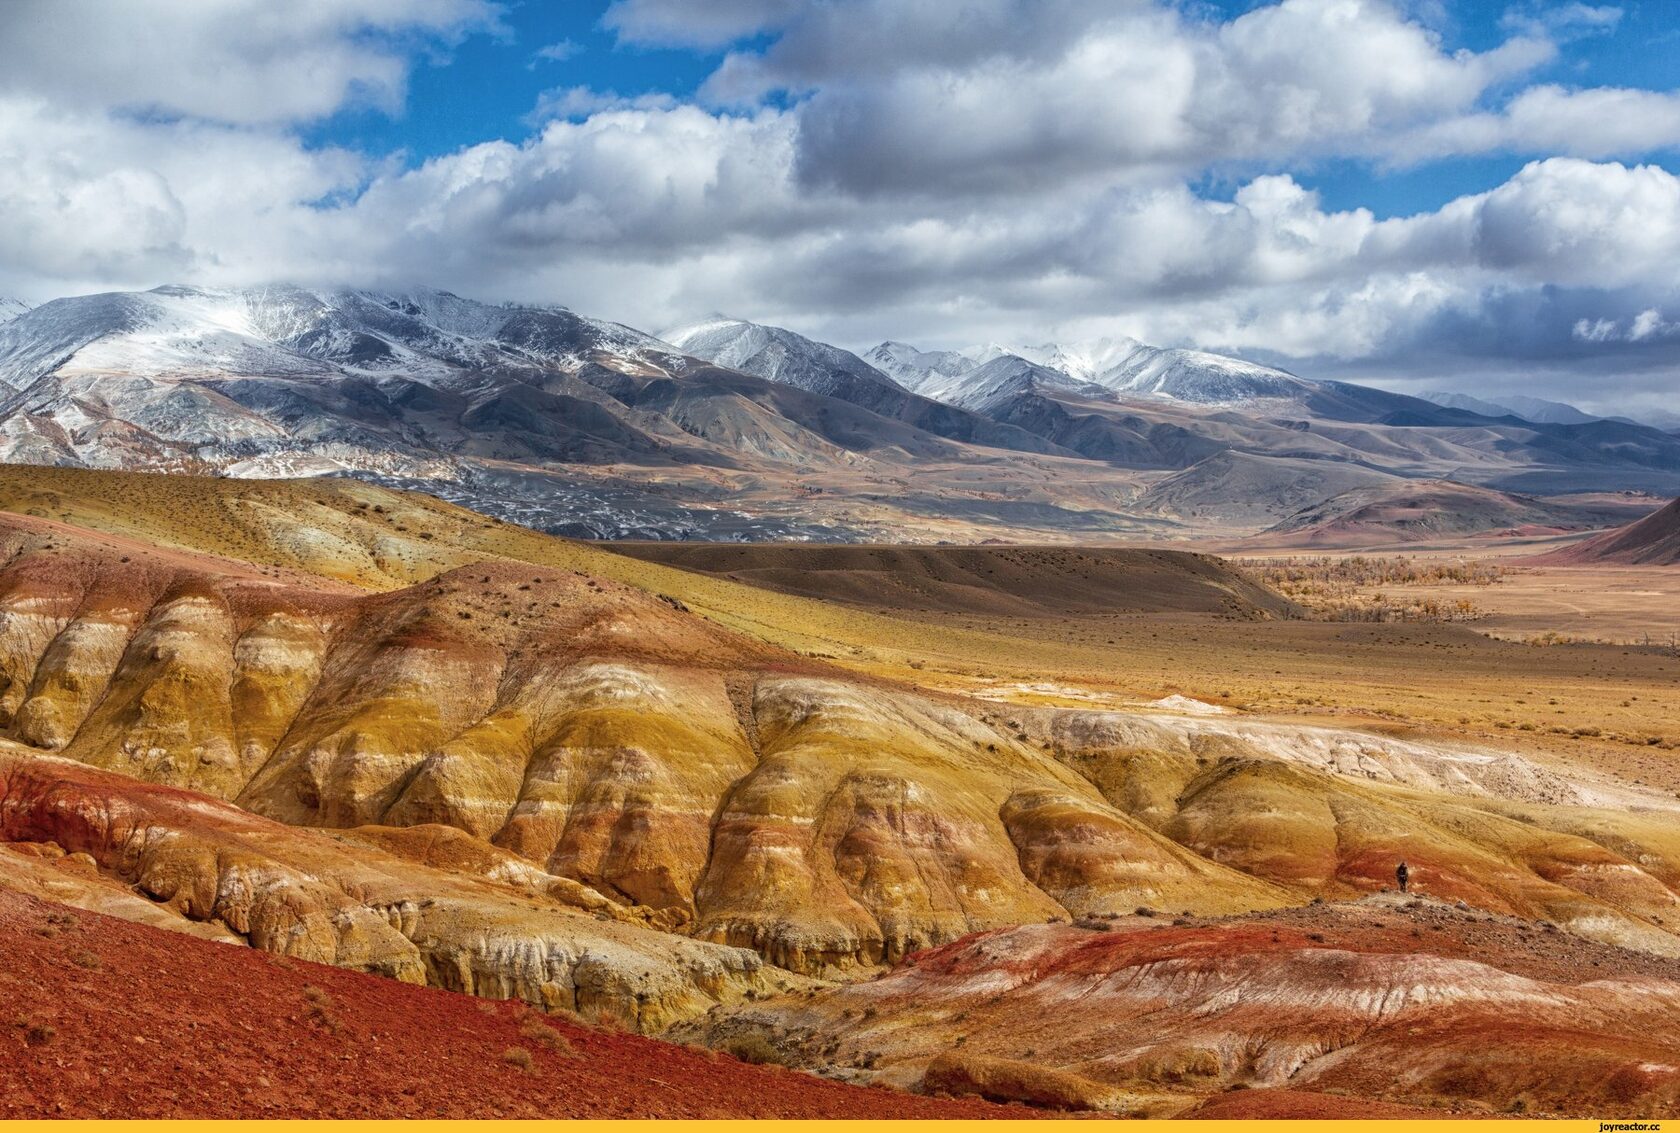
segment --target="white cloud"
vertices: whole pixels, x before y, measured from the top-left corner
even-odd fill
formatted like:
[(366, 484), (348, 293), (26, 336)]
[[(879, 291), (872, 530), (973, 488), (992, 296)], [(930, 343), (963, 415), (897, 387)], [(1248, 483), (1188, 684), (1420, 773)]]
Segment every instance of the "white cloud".
[(533, 55), (533, 66), (536, 61), (563, 62), (574, 57), (582, 51), (583, 46), (570, 39), (566, 39), (539, 48)]
[(1541, 85), (1524, 90), (1497, 111), (1477, 112), (1435, 122), (1395, 139), (1388, 155), (1395, 161), (1410, 163), (1434, 158), (1495, 152), (1548, 153), (1597, 158), (1642, 154), (1680, 144), (1680, 93), (1618, 88), (1567, 89), (1554, 85)]
[(1635, 343), (1680, 338), (1680, 319), (1669, 321), (1658, 308), (1647, 308), (1625, 321), (1603, 318), (1590, 320), (1584, 318), (1577, 321), (1572, 329), (1574, 337), (1584, 342), (1601, 343), (1621, 341)]
[(948, 5), (921, 0), (860, 0), (856, 3), (808, 6), (765, 49), (728, 55), (704, 90), (722, 105), (751, 105), (773, 91), (809, 96), (801, 116), (801, 168), (806, 180), (863, 192), (900, 192), (915, 188), (972, 191), (1034, 188), (1046, 178), (1201, 169), (1211, 163), (1273, 160), (1331, 153), (1383, 154), (1398, 140), (1428, 126), (1472, 113), (1489, 90), (1552, 59), (1556, 47), (1544, 37), (1516, 36), (1486, 52), (1446, 51), (1433, 33), (1381, 0), (1284, 0), (1223, 24), (1193, 21), (1167, 5), (1079, 0), (974, 0), (954, 26)]
[(1504, 13), (1500, 22), (1503, 28), (1529, 35), (1565, 37), (1599, 34), (1615, 31), (1625, 14), (1620, 7), (1579, 3), (1537, 3), (1532, 0), (1527, 8), (1513, 8)]
[(604, 15), (602, 23), (616, 32), (623, 41), (640, 45), (715, 48), (784, 24), (796, 17), (801, 7), (800, 0), (708, 0), (700, 4), (687, 0), (615, 0)]
[(241, 124), (292, 122), (324, 117), (353, 99), (392, 111), (400, 108), (414, 48), (427, 44), (452, 43), (469, 31), (495, 28), (496, 10), (485, 0), (289, 0), (284, 5), (261, 0), (11, 0), (0, 6), (0, 92), (26, 93), (50, 99), (57, 107), (96, 110), (124, 109)]
[[(1141, 0), (967, 0), (960, 24), (942, 0), (860, 0), (812, 6), (756, 0), (720, 5), (622, 0), (606, 18), (626, 42), (724, 45), (763, 34), (770, 46), (727, 55), (708, 85), (708, 106), (566, 86), (540, 96), (528, 139), (474, 144), (411, 168), (303, 145), (291, 128), (359, 100), (396, 104), (418, 40), (438, 45), (496, 20), (477, 0), (299, 5), (295, 26), (272, 32), (263, 8), (209, 0), (149, 12), (180, 38), (148, 69), (118, 56), (127, 14), (93, 36), (84, 61), (51, 37), (58, 6), (1, 44), (0, 165), (0, 288), (38, 299), (77, 287), (272, 280), (440, 285), (487, 297), (546, 299), (651, 327), (724, 307), (861, 347), (889, 335), (936, 347), (990, 337), (1124, 332), (1158, 340), (1304, 359), (1322, 371), (1398, 373), (1426, 366), (1515, 367), (1669, 366), (1680, 295), (1680, 180), (1659, 165), (1588, 160), (1658, 148), (1680, 135), (1674, 94), (1511, 85), (1555, 55), (1558, 25), (1531, 22), (1490, 52), (1449, 51), (1429, 28), (1374, 0), (1287, 0), (1220, 24)], [(1502, 184), (1411, 217), (1380, 219), (1364, 208), (1330, 208), (1288, 168), (1319, 155), (1402, 161), (1490, 150), (1541, 155)], [(1191, 188), (1208, 169), (1236, 187), (1217, 193)], [(277, 76), (282, 43), (296, 72)]]
[(584, 119), (606, 111), (672, 109), (678, 105), (678, 99), (661, 91), (628, 97), (609, 91), (598, 91), (582, 85), (567, 88), (555, 88), (540, 93), (533, 109), (526, 117), (527, 124), (537, 126), (556, 119)]

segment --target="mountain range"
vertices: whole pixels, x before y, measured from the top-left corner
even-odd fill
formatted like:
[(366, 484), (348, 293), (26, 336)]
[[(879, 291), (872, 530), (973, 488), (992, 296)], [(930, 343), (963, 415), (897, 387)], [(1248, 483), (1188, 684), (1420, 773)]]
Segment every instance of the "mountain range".
[(0, 327), (0, 460), (51, 465), (187, 471), (244, 477), (348, 476), (413, 488), (555, 533), (596, 537), (956, 542), (1236, 534), (1261, 529), (1350, 489), (1389, 479), (1447, 479), (1507, 493), (1546, 494), (1610, 490), (1680, 491), (1680, 438), (1648, 426), (1603, 419), (1537, 421), (1338, 382), (1320, 382), (1220, 354), (1152, 347), (1128, 339), (932, 352), (889, 341), (861, 356), (780, 328), (718, 317), (655, 335), (553, 306), (483, 304), (440, 291), (393, 293), (280, 286), (222, 290), (171, 286), (7, 306)]

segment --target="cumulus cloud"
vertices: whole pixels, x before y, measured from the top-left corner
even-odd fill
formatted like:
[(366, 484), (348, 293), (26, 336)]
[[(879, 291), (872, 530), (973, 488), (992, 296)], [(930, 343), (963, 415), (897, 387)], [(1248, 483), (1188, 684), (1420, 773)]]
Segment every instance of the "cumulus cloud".
[(604, 15), (602, 23), (617, 33), (624, 42), (650, 46), (719, 47), (782, 25), (796, 18), (800, 10), (800, 0), (709, 0), (705, 3), (693, 3), (688, 0), (615, 0)]
[(456, 43), (465, 33), (497, 27), (496, 9), (486, 0), (296, 0), (283, 4), (254, 0), (128, 0), (115, 4), (94, 0), (13, 0), (0, 6), (0, 92), (25, 93), (49, 99), (55, 106), (99, 111), (115, 109), (243, 124), (287, 122), (323, 117), (355, 99), (392, 111), (400, 108), (412, 55), (421, 46)]
[(1174, 8), (1150, 3), (1092, 3), (1087, 0), (971, 0), (954, 26), (949, 5), (931, 0), (861, 0), (852, 4), (810, 5), (765, 48), (731, 53), (708, 82), (705, 93), (721, 105), (751, 104), (774, 92), (809, 95), (802, 111), (801, 170), (806, 182), (833, 184), (854, 191), (1033, 189), (1048, 178), (1166, 170), (1180, 173), (1219, 163), (1348, 152), (1381, 154), (1421, 128), (1471, 113), (1490, 88), (1552, 59), (1556, 49), (1549, 39), (1519, 35), (1486, 52), (1446, 51), (1435, 34), (1385, 3), (1368, 0), (1285, 0), (1226, 22), (1194, 22)]
[[(487, 297), (555, 300), (649, 327), (722, 308), (863, 347), (885, 336), (941, 347), (1004, 334), (1044, 338), (1120, 331), (1155, 341), (1239, 350), (1312, 371), (1398, 380), (1458, 367), (1499, 372), (1624, 368), (1632, 387), (1673, 371), (1680, 225), (1680, 180), (1658, 163), (1608, 159), (1660, 151), (1680, 138), (1675, 93), (1523, 83), (1581, 29), (1614, 25), (1606, 9), (1550, 10), (1511, 23), (1508, 39), (1484, 52), (1454, 50), (1404, 9), (1374, 0), (1285, 0), (1221, 22), (1143, 0), (964, 0), (959, 21), (945, 0), (838, 0), (828, 4), (619, 0), (604, 19), (624, 42), (726, 49), (699, 101), (562, 86), (539, 97), (526, 139), (472, 144), (414, 166), (303, 144), (294, 127), (355, 104), (400, 105), (405, 74), (424, 53), (498, 24), (482, 0), (361, 0), (289, 9), (284, 30), (256, 3), (155, 4), (148, 14), (178, 39), (148, 68), (117, 51), (130, 17), (114, 17), (78, 60), (52, 33), (69, 1), (29, 14), (21, 3), (0, 11), (0, 84), (0, 288), (36, 298), (74, 287), (273, 280), (445, 286)], [(1409, 217), (1327, 206), (1300, 171), (1322, 156), (1392, 163), (1491, 151), (1536, 157), (1502, 183)]]

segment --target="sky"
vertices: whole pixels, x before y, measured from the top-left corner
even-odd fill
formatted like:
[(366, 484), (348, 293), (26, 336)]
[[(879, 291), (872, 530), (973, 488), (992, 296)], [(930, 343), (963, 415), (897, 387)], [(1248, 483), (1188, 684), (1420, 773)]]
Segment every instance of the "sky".
[(1614, 413), (1680, 408), (1680, 4), (1433, 0), (613, 0), (548, 3), (476, 0), (9, 0), (0, 16), (0, 293), (26, 300), (174, 282), (214, 286), (276, 282), (380, 288), (441, 287), (480, 299), (556, 303), (653, 331), (716, 313), (777, 324), (860, 351), (889, 338), (928, 348), (1117, 335), (1240, 354), (1314, 377), (1339, 377), (1405, 389), (1543, 395)]

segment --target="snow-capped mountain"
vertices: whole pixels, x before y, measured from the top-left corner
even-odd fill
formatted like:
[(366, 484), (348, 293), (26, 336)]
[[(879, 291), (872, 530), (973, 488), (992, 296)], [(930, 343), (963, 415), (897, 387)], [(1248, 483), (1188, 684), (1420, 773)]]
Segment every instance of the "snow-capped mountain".
[(897, 384), (853, 353), (802, 336), (787, 329), (718, 316), (698, 322), (665, 330), (658, 337), (685, 352), (720, 365), (807, 390), (827, 394), (838, 388), (847, 390), (859, 382)]
[(461, 459), (542, 454), (554, 459), (657, 452), (689, 438), (668, 421), (624, 421), (607, 395), (584, 378), (592, 367), (635, 373), (692, 363), (649, 335), (554, 308), (486, 305), (439, 292), (394, 295), (281, 287), (218, 290), (169, 286), (142, 293), (112, 293), (53, 300), (0, 326), (0, 460), (103, 466), (204, 468), (256, 476), (342, 472), (455, 479), (467, 474)]
[(906, 388), (936, 400), (947, 401), (961, 388), (962, 379), (980, 364), (975, 358), (961, 351), (923, 351), (904, 343), (888, 341), (880, 344), (864, 356), (864, 360)]
[(29, 306), (21, 300), (8, 297), (0, 296), (0, 325), (28, 311)]
[(1477, 398), (1466, 394), (1444, 391), (1422, 393), (1423, 398), (1440, 406), (1462, 410), (1492, 417), (1510, 415), (1538, 424), (1584, 424), (1600, 419), (1569, 404), (1521, 395), (1503, 395), (1494, 399)]
[[(788, 503), (792, 484), (830, 469), (899, 477), (906, 462), (973, 460), (961, 441), (1046, 453), (1056, 447), (1031, 433), (910, 394), (858, 361), (849, 396), (819, 394), (716, 365), (639, 331), (551, 306), (483, 304), (436, 290), (394, 293), (281, 286), (239, 289), (166, 286), (149, 291), (54, 299), (0, 325), (0, 461), (194, 471), (253, 477), (348, 474), (424, 489), (497, 515), (568, 534), (634, 537), (858, 537), (843, 502), (829, 508), (838, 518), (810, 521), (823, 507)], [(743, 485), (764, 487), (767, 503), (750, 504), (737, 491)]]
[(1029, 346), (988, 343), (957, 351), (923, 352), (901, 343), (885, 342), (866, 355), (908, 389), (960, 405), (972, 398), (964, 387), (974, 370), (1000, 357), (1013, 356), (1122, 397), (1156, 397), (1194, 404), (1238, 404), (1260, 400), (1299, 398), (1316, 385), (1283, 371), (1223, 355), (1191, 350), (1153, 347), (1125, 337), (1106, 337), (1072, 343)]
[(945, 391), (948, 403), (983, 412), (994, 410), (1010, 398), (1033, 392), (1062, 393), (1086, 397), (1102, 397), (1108, 392), (1106, 387), (1073, 377), (1063, 370), (1035, 363), (1012, 353), (998, 355), (969, 369), (958, 382)]
[(660, 338), (688, 354), (777, 383), (839, 399), (946, 438), (1032, 452), (1053, 451), (1041, 438), (968, 411), (962, 403), (909, 391), (887, 374), (849, 351), (805, 337), (787, 329), (718, 316), (692, 324), (662, 331)]
[(241, 476), (355, 475), (428, 491), (496, 515), (567, 534), (648, 538), (950, 538), (1139, 531), (1136, 473), (1183, 470), (1222, 453), (1345, 463), (1407, 478), (1447, 475), (1526, 490), (1680, 489), (1680, 438), (1637, 425), (1601, 419), (1582, 425), (1540, 425), (1446, 409), (1416, 398), (1342, 383), (1319, 383), (1216, 355), (1160, 350), (1117, 339), (1039, 348), (928, 352), (886, 342), (866, 359), (782, 329), (722, 318), (668, 332), (676, 343), (555, 306), (481, 303), (440, 291), (382, 292), (278, 286), (227, 290), (174, 286), (52, 300), (0, 323), (0, 461), (201, 472)]

